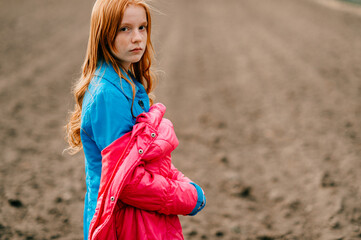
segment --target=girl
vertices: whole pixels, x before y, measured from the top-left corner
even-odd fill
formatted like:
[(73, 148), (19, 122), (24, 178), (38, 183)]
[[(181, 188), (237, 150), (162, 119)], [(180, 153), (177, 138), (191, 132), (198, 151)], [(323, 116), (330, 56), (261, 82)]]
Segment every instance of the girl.
[(194, 215), (205, 206), (205, 197), (202, 189), (187, 178), (171, 164), (170, 153), (178, 144), (171, 122), (163, 118), (165, 107), (160, 104), (154, 104), (150, 96), (153, 88), (154, 76), (150, 68), (153, 57), (153, 49), (150, 37), (151, 31), (151, 17), (149, 7), (144, 0), (97, 0), (94, 5), (91, 17), (91, 25), (87, 51), (80, 78), (74, 87), (75, 108), (67, 125), (67, 138), (73, 154), (83, 149), (85, 157), (85, 167), (87, 191), (85, 196), (84, 217), (84, 239), (184, 239), (177, 215)]

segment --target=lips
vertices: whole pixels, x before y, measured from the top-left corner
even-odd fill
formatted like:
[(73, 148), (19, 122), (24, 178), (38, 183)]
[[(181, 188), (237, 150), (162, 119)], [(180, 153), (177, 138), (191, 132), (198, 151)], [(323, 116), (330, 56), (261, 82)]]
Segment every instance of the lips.
[(130, 51), (132, 52), (137, 52), (142, 51), (142, 48), (138, 47), (140, 48), (135, 48)]

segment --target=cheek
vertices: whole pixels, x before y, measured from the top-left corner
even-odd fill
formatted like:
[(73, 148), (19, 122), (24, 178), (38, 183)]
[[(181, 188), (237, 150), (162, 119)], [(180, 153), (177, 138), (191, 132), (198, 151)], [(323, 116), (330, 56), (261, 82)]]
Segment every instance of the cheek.
[(146, 32), (143, 36), (143, 41), (145, 45), (146, 45), (148, 38), (147, 39), (147, 34)]
[(126, 41), (125, 42), (124, 37), (117, 36), (114, 41), (114, 47), (118, 52), (122, 51), (122, 48), (124, 48)]

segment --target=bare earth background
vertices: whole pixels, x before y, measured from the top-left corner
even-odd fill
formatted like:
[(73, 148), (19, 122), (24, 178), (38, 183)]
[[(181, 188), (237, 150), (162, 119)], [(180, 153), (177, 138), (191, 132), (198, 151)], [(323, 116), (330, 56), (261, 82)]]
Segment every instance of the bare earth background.
[[(156, 92), (158, 101), (163, 102), (168, 108), (166, 116), (174, 122), (180, 145), (173, 156), (175, 165), (188, 176), (203, 187), (207, 196), (207, 207), (195, 217), (181, 217), (186, 239), (255, 239), (262, 240), (285, 239), (361, 239), (361, 18), (359, 5), (347, 5), (348, 11), (305, 0), (274, 0), (270, 1), (238, 0), (158, 0), (153, 3), (163, 14), (154, 14), (153, 38), (157, 53), (157, 68), (163, 72)], [(0, 239), (82, 239), (82, 217), (85, 188), (83, 155), (70, 156), (62, 153), (65, 146), (62, 126), (66, 124), (67, 112), (72, 108), (71, 85), (79, 75), (87, 43), (90, 13), (93, 1), (44, 0), (0, 0)]]

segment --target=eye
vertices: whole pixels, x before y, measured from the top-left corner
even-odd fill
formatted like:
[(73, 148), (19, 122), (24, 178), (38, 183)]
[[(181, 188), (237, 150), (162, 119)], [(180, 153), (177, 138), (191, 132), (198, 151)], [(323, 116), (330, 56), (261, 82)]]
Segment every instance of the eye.
[(147, 26), (141, 26), (140, 25), (139, 30), (146, 30), (147, 28)]
[(129, 27), (123, 27), (119, 29), (119, 31), (124, 32), (128, 31), (129, 29)]

